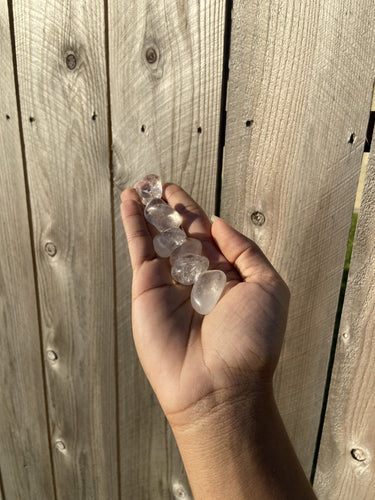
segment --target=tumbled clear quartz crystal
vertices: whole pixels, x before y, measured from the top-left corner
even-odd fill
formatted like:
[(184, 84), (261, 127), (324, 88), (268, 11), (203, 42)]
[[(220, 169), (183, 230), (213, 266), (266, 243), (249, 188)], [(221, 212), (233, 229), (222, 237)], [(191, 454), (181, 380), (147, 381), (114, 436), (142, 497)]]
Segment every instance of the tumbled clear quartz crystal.
[(209, 260), (204, 256), (193, 254), (185, 254), (180, 257), (176, 260), (172, 266), (171, 270), (171, 274), (174, 280), (184, 285), (190, 285), (196, 282), (200, 274), (208, 269), (209, 265)]
[(180, 226), (182, 222), (182, 218), (181, 215), (163, 200), (158, 198), (154, 198), (146, 206), (144, 212), (145, 217), (147, 221), (154, 225), (159, 231), (164, 231), (171, 228)]
[(180, 228), (174, 227), (160, 233), (156, 235), (153, 239), (153, 243), (155, 251), (159, 257), (169, 257), (174, 250), (179, 246), (183, 244), (186, 239), (186, 235), (184, 231)]
[(191, 291), (191, 303), (194, 310), (203, 315), (207, 315), (212, 311), (219, 299), (223, 291), (226, 281), (226, 276), (224, 272), (220, 270), (209, 270), (200, 274)]
[(136, 191), (140, 197), (142, 201), (142, 203), (146, 205), (150, 201), (155, 198), (162, 198), (162, 184), (160, 179), (157, 175), (153, 174), (149, 174), (138, 182), (136, 185)]
[(170, 259), (170, 264), (173, 265), (175, 261), (183, 255), (190, 254), (201, 255), (202, 249), (202, 243), (198, 240), (194, 238), (188, 238), (182, 245), (172, 252)]

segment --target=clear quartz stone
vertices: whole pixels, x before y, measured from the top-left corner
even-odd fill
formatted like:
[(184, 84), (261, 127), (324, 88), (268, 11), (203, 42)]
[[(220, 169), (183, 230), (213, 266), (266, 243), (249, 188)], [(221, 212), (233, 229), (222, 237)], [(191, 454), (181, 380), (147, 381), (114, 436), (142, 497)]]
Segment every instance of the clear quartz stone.
[(174, 263), (171, 270), (171, 274), (174, 280), (184, 285), (191, 285), (196, 282), (200, 274), (208, 269), (209, 265), (209, 260), (204, 256), (193, 254), (185, 254), (178, 258)]
[(142, 203), (146, 205), (148, 202), (155, 198), (162, 198), (162, 184), (160, 179), (157, 175), (153, 174), (149, 174), (138, 182), (136, 185), (136, 190), (142, 201)]
[(173, 227), (156, 235), (153, 239), (153, 243), (155, 251), (159, 257), (169, 257), (172, 252), (186, 240), (186, 236), (185, 232), (181, 228)]
[(192, 238), (188, 238), (182, 245), (172, 252), (170, 259), (170, 264), (173, 265), (175, 261), (183, 255), (190, 254), (201, 255), (202, 249), (202, 244), (199, 239)]
[(191, 303), (194, 310), (203, 315), (207, 315), (212, 311), (219, 299), (223, 291), (226, 281), (226, 276), (224, 272), (220, 270), (209, 270), (200, 274), (191, 291)]
[(145, 208), (144, 213), (146, 220), (152, 224), (160, 231), (165, 231), (168, 229), (175, 227), (175, 228), (180, 226), (182, 222), (182, 218), (181, 215), (163, 200), (159, 198), (154, 198), (147, 204)]

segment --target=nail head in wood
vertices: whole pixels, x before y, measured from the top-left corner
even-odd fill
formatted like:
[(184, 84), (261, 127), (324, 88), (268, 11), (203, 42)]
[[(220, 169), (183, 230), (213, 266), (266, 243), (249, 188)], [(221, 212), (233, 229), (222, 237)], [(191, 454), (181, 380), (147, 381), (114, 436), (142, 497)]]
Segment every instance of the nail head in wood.
[(63, 452), (66, 448), (65, 443), (63, 441), (59, 440), (57, 442), (56, 440), (55, 446), (58, 451)]
[(58, 357), (55, 351), (51, 350), (48, 350), (47, 352), (47, 356), (50, 361), (55, 361), (59, 358)]
[(173, 495), (176, 500), (183, 499), (184, 499), (188, 500), (188, 495), (186, 491), (186, 490), (182, 484), (178, 482), (179, 483), (175, 482), (177, 483), (173, 484)]
[(356, 448), (351, 450), (351, 454), (353, 458), (357, 461), (361, 462), (365, 461), (367, 457), (365, 451), (359, 448)]
[(251, 220), (255, 226), (261, 226), (263, 225), (265, 221), (265, 217), (264, 214), (258, 211), (256, 211), (251, 214)]
[(45, 250), (47, 254), (51, 257), (53, 257), (56, 255), (57, 251), (57, 249), (55, 245), (51, 242), (47, 242), (45, 245)]

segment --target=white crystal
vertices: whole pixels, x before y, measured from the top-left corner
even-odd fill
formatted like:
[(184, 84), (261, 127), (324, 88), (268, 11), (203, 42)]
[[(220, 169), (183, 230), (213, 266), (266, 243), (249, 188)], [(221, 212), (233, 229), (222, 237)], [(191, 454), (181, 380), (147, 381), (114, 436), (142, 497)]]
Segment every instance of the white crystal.
[(226, 282), (226, 276), (224, 272), (220, 270), (209, 270), (209, 271), (202, 272), (193, 286), (191, 294), (191, 303), (194, 310), (203, 315), (209, 314), (213, 309), (220, 298)]
[(170, 259), (170, 264), (173, 265), (175, 261), (183, 255), (190, 254), (201, 255), (202, 249), (202, 243), (198, 240), (194, 238), (188, 238), (182, 245), (172, 252)]
[(172, 252), (186, 240), (186, 236), (185, 232), (181, 229), (177, 228), (171, 228), (156, 235), (153, 239), (153, 243), (155, 251), (159, 257), (169, 257)]
[(164, 231), (171, 228), (180, 226), (182, 222), (182, 218), (180, 214), (170, 206), (163, 200), (159, 198), (154, 198), (147, 204), (145, 208), (144, 213), (146, 220), (152, 224), (160, 231)]
[(205, 256), (190, 254), (185, 254), (177, 259), (174, 263), (171, 270), (171, 274), (174, 280), (182, 284), (186, 285), (190, 285), (196, 282), (200, 274), (208, 269), (209, 265), (209, 260)]
[(161, 198), (162, 194), (162, 184), (160, 178), (154, 174), (150, 174), (145, 177), (138, 182), (136, 186), (136, 190), (142, 201), (142, 203), (146, 205), (152, 199), (157, 198)]

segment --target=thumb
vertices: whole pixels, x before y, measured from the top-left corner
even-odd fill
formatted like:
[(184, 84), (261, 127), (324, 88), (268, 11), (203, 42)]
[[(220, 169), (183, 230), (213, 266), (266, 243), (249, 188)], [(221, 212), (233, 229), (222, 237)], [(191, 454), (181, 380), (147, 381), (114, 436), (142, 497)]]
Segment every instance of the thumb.
[(211, 235), (216, 244), (223, 255), (237, 270), (243, 279), (249, 278), (255, 274), (271, 272), (277, 273), (260, 248), (254, 242), (238, 231), (234, 229), (231, 225), (219, 217), (212, 216), (213, 223), (211, 227)]

